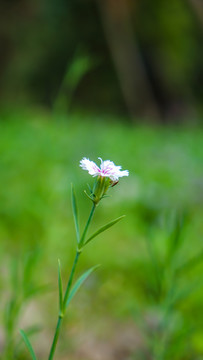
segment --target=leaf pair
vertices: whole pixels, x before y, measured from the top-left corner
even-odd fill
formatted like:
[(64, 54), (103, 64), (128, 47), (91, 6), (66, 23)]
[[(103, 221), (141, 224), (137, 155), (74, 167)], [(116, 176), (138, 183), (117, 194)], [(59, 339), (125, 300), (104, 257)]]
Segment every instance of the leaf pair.
[(67, 303), (64, 303), (63, 296), (62, 284), (61, 271), (60, 261), (58, 261), (58, 278), (59, 296), (59, 307), (61, 315), (63, 315), (64, 311), (67, 307), (72, 299), (75, 295), (81, 286), (84, 282), (90, 275), (93, 271), (97, 269), (100, 265), (93, 266), (93, 267), (89, 269), (80, 276), (71, 289), (67, 299), (66, 302)]
[[(59, 304), (60, 314), (63, 315), (64, 309), (65, 308), (67, 308), (69, 304), (86, 279), (88, 278), (93, 271), (97, 269), (100, 265), (98, 265), (94, 266), (81, 275), (75, 283), (70, 292), (68, 298), (65, 305), (63, 302), (63, 294), (62, 285), (61, 270), (60, 261), (58, 261), (58, 277), (59, 297)], [(20, 330), (20, 333), (29, 352), (31, 356), (32, 360), (37, 360), (37, 359), (32, 346), (26, 334), (23, 330)]]
[[(74, 220), (75, 224), (76, 232), (77, 243), (80, 244), (80, 236), (79, 227), (78, 216), (78, 212), (77, 208), (75, 192), (73, 186), (73, 184), (71, 188), (72, 192), (72, 205)], [(83, 245), (85, 245), (91, 241), (97, 236), (115, 224), (123, 218), (126, 216), (124, 215), (123, 215), (111, 221), (99, 229), (85, 241)]]

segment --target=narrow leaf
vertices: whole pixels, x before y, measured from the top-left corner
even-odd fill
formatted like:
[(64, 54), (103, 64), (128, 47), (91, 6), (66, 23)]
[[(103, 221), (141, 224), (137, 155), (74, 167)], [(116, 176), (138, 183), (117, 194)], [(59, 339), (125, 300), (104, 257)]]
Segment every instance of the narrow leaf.
[(91, 195), (93, 193), (92, 189), (88, 183), (87, 184), (88, 188), (90, 192)]
[(109, 228), (111, 227), (119, 221), (125, 217), (125, 215), (124, 215), (122, 216), (121, 216), (110, 222), (103, 226), (98, 230), (91, 236), (87, 239), (84, 245), (86, 245), (88, 243), (101, 233), (105, 231)]
[(190, 268), (192, 268), (199, 264), (203, 259), (203, 253), (201, 250), (200, 254), (197, 255), (185, 262), (179, 266), (175, 269), (177, 272), (178, 273), (184, 270), (184, 271), (186, 270), (190, 270)]
[(187, 286), (181, 291), (180, 289), (179, 291), (174, 298), (172, 304), (174, 306), (181, 302), (186, 300), (191, 294), (193, 294), (203, 286), (202, 281), (196, 280), (194, 283), (194, 280), (191, 286)]
[(63, 290), (62, 285), (61, 270), (60, 260), (58, 260), (58, 282), (59, 298), (59, 309), (62, 314), (63, 311)]
[(94, 270), (98, 268), (101, 265), (97, 265), (91, 268), (81, 275), (76, 282), (72, 288), (68, 297), (67, 301), (65, 305), (67, 307), (72, 299), (79, 289), (84, 282)]
[(37, 359), (31, 344), (26, 334), (23, 330), (20, 330), (20, 333), (22, 337), (29, 352), (33, 360), (37, 360)]
[(78, 218), (78, 212), (77, 208), (75, 192), (72, 184), (71, 186), (72, 202), (72, 207), (74, 219), (75, 224), (76, 232), (77, 243), (79, 243), (80, 237), (79, 229)]
[(89, 200), (93, 201), (93, 199), (91, 196), (95, 196), (93, 195), (95, 194), (90, 194), (92, 195), (90, 196), (90, 195), (87, 194), (86, 190), (84, 190), (85, 195), (89, 198), (87, 199), (91, 199)]
[[(34, 325), (34, 326), (27, 328), (26, 331), (27, 336), (31, 336), (37, 333), (38, 333), (44, 329), (42, 327), (38, 325)], [(16, 351), (16, 353), (18, 353), (20, 349), (22, 339), (20, 337), (17, 342), (16, 340), (16, 347), (15, 345)], [(11, 339), (10, 341), (12, 341)]]

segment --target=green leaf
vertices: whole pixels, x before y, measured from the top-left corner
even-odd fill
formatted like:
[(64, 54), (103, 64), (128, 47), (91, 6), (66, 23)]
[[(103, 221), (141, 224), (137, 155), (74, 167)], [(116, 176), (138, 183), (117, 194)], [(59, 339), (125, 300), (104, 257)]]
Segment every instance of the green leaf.
[(72, 288), (68, 297), (67, 301), (65, 305), (67, 307), (72, 299), (79, 289), (84, 282), (94, 270), (98, 268), (101, 265), (97, 265), (93, 267), (88, 270), (83, 274), (78, 279)]
[[(31, 336), (37, 333), (38, 333), (44, 329), (39, 325), (33, 325), (33, 326), (26, 329), (26, 334), (27, 336)], [(16, 342), (16, 346), (15, 347), (16, 351), (16, 355), (20, 350), (22, 340), (19, 336), (19, 338)]]
[(88, 183), (87, 184), (88, 188), (90, 192), (91, 195), (93, 193), (92, 189)]
[(185, 288), (181, 289), (178, 289), (178, 291), (175, 295), (171, 302), (172, 306), (174, 306), (184, 301), (191, 295), (195, 293), (203, 286), (202, 281), (203, 280), (196, 280), (190, 285), (186, 284)]
[(30, 354), (33, 360), (37, 360), (37, 359), (31, 344), (26, 334), (23, 330), (20, 330), (20, 333)]
[(78, 220), (78, 212), (77, 208), (75, 192), (72, 184), (71, 186), (72, 202), (72, 207), (74, 219), (75, 224), (76, 232), (77, 243), (79, 243), (80, 239), (79, 227)]
[(105, 231), (109, 228), (111, 227), (119, 221), (125, 217), (125, 215), (124, 215), (122, 216), (121, 216), (110, 222), (103, 226), (98, 230), (91, 236), (87, 239), (84, 245), (86, 245), (88, 243), (101, 233)]
[(203, 259), (203, 253), (201, 250), (200, 254), (198, 254), (182, 264), (178, 266), (178, 267), (174, 270), (178, 273), (182, 271), (189, 270), (192, 268), (193, 268), (200, 263)]
[(91, 199), (89, 200), (93, 201), (93, 198), (94, 194), (88, 195), (85, 189), (84, 191), (85, 195), (89, 198), (87, 199)]
[(58, 260), (58, 282), (59, 298), (59, 309), (62, 314), (63, 311), (63, 290), (62, 285), (61, 270), (60, 260)]

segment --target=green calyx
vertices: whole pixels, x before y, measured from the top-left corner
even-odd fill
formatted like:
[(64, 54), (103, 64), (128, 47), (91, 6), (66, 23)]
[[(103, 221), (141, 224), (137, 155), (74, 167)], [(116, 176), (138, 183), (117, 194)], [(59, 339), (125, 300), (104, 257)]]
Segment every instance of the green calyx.
[(91, 192), (89, 196), (86, 192), (85, 192), (89, 199), (91, 199), (96, 206), (102, 198), (103, 198), (106, 193), (108, 189), (111, 184), (111, 183), (110, 179), (106, 177), (98, 176), (94, 184), (93, 189), (92, 191), (90, 188)]

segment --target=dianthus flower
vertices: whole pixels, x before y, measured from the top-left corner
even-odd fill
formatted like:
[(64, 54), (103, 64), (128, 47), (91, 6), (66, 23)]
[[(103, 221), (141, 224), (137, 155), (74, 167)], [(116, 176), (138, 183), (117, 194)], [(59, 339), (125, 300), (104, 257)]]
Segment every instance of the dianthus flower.
[(128, 170), (121, 171), (121, 166), (116, 166), (112, 161), (108, 160), (103, 161), (100, 157), (101, 164), (100, 167), (96, 165), (96, 163), (86, 158), (84, 158), (80, 161), (80, 165), (83, 169), (88, 171), (88, 173), (94, 177), (97, 177), (92, 190), (90, 187), (91, 192), (89, 196), (86, 192), (85, 192), (88, 197), (92, 200), (95, 205), (97, 205), (100, 201), (106, 194), (107, 191), (110, 186), (112, 187), (118, 183), (120, 177), (126, 176), (130, 175), (129, 174)]
[(94, 177), (96, 176), (105, 177), (109, 178), (113, 183), (118, 182), (119, 178), (124, 176), (128, 176), (129, 174), (128, 170), (124, 170), (124, 171), (121, 170), (121, 166), (116, 166), (113, 161), (107, 160), (103, 161), (100, 157), (101, 164), (99, 168), (95, 162), (91, 161), (87, 158), (83, 158), (80, 162), (80, 165), (83, 169), (88, 171), (88, 173)]

